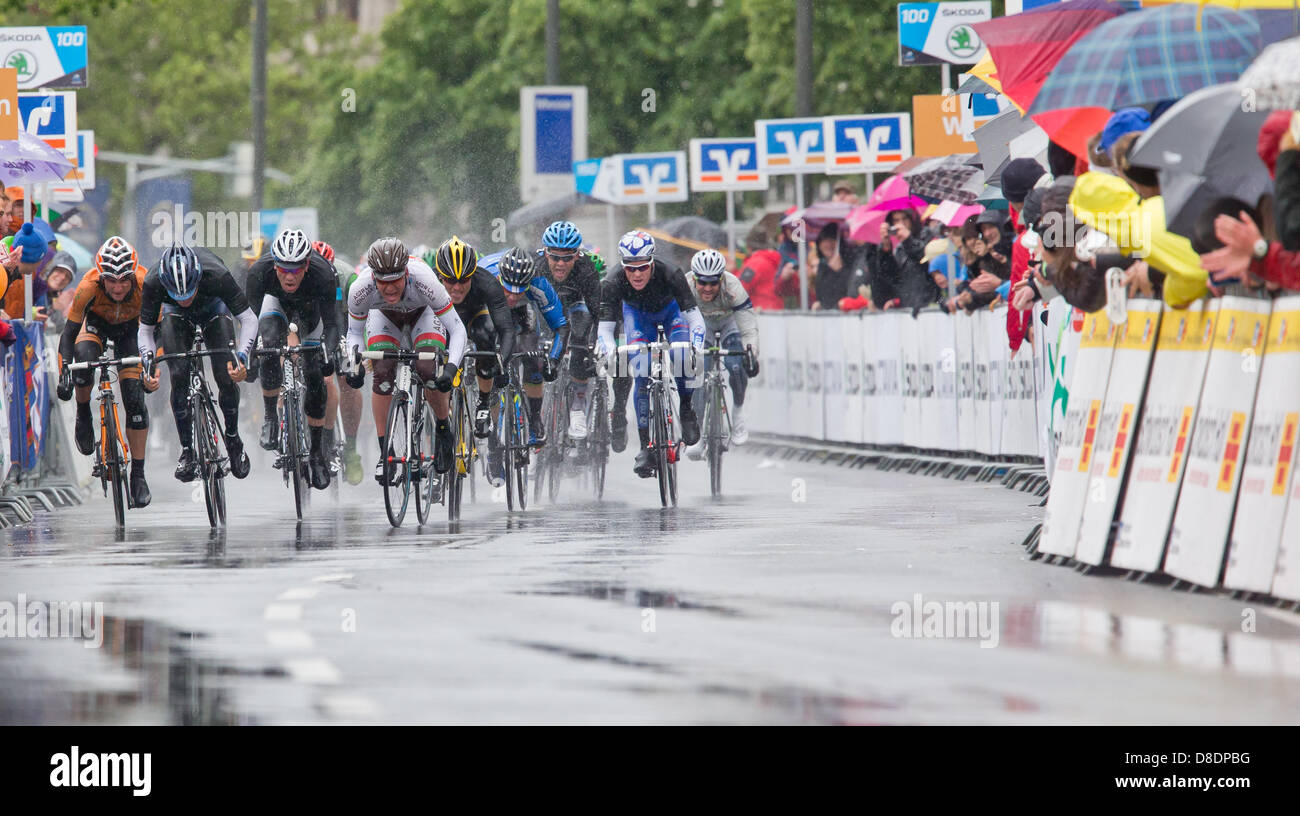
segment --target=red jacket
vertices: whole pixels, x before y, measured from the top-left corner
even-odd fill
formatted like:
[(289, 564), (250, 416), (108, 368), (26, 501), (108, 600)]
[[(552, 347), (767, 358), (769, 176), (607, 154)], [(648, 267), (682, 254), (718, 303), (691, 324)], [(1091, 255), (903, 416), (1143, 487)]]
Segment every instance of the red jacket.
[[(1021, 224), (1019, 214), (1013, 209), (1011, 213), (1013, 227), (1017, 237), (1013, 244), (1010, 276), (1011, 292), (1014, 296), (1016, 284), (1027, 277), (1030, 253), (1023, 243), (1023, 236), (1027, 230), (1026, 226)], [(1014, 352), (1020, 348), (1028, 328), (1029, 322), (1032, 318), (1032, 310), (1019, 311), (1013, 308), (1008, 308), (1006, 323), (1010, 349)]]
[(761, 310), (776, 310), (783, 309), (785, 305), (777, 286), (781, 256), (777, 250), (765, 249), (754, 252), (746, 259), (739, 277), (755, 308)]
[(1250, 270), (1252, 275), (1265, 281), (1276, 284), (1287, 290), (1300, 290), (1300, 252), (1293, 252), (1285, 250), (1280, 242), (1270, 242), (1268, 254), (1262, 259), (1252, 261)]

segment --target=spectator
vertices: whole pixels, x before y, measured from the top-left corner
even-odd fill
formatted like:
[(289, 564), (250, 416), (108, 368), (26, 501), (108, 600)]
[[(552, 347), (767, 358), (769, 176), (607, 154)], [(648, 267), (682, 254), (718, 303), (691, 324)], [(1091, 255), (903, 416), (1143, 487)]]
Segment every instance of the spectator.
[[(1050, 181), (1050, 177), (1038, 162), (1031, 158), (1017, 158), (1010, 162), (1003, 172), (1002, 185), (1011, 210), (1010, 229), (1007, 233), (1014, 238), (1008, 252), (1010, 259), (1010, 274), (1002, 296), (1010, 302), (1012, 293), (1028, 277), (1031, 254), (1024, 240), (1026, 229), (1024, 220), (1021, 216), (1024, 203), (1033, 192), (1041, 196), (1041, 185)], [(1006, 322), (1009, 346), (1013, 354), (1018, 351), (1024, 339), (1031, 330), (1029, 310), (1013, 306), (1007, 310)], [(1065, 164), (1058, 151), (1057, 164)], [(1049, 145), (1049, 162), (1053, 154)]]
[(836, 309), (840, 299), (850, 296), (850, 281), (852, 277), (852, 270), (841, 252), (838, 224), (830, 223), (823, 227), (818, 236), (815, 247), (816, 266), (813, 281), (815, 300), (810, 306), (814, 309)]
[(914, 210), (890, 210), (881, 227), (881, 243), (867, 251), (867, 264), (873, 303), (880, 309), (899, 307), (915, 310), (938, 301), (939, 292), (927, 270), (921, 263), (925, 253), (925, 244), (918, 236), (919, 219)]
[(1292, 251), (1300, 250), (1300, 146), (1297, 142), (1297, 126), (1295, 117), (1300, 114), (1293, 114), (1290, 127), (1279, 138), (1275, 177), (1275, 221), (1278, 238), (1285, 249)]
[(785, 307), (784, 299), (792, 281), (797, 295), (797, 278), (792, 264), (786, 264), (786, 270), (781, 270), (782, 256), (777, 250), (770, 248), (769, 236), (756, 226), (745, 240), (750, 253), (745, 259), (739, 276), (756, 310), (779, 310)]
[[(11, 268), (6, 266), (9, 282), (4, 294), (4, 305), (3, 310), (8, 317), (13, 318), (24, 316), (24, 306), (26, 279), (25, 268), (31, 269), (32, 285), (32, 302), (35, 308), (33, 317), (40, 322), (46, 320), (45, 304), (50, 287), (45, 276), (56, 254), (57, 236), (44, 220), (38, 218), (31, 222), (32, 229), (30, 235), (17, 234), (4, 240), (10, 243), (10, 261), (20, 260), (20, 251), (23, 257), (36, 253), (36, 248), (43, 244), (45, 248), (44, 253), (36, 256), (34, 261), (22, 260)], [(63, 278), (56, 275), (56, 283)]]
[[(1202, 266), (1211, 272), (1211, 280), (1220, 285), (1236, 280), (1261, 280), (1273, 287), (1300, 291), (1300, 252), (1287, 251), (1279, 241), (1268, 241), (1259, 229), (1257, 217), (1247, 203), (1234, 199), (1221, 199), (1210, 206), (1198, 219), (1195, 248), (1206, 251), (1201, 255)], [(1213, 236), (1208, 235), (1204, 221), (1212, 222)]]
[(836, 182), (832, 189), (832, 201), (847, 203), (853, 205), (859, 204), (859, 198), (855, 186), (847, 180), (842, 179)]
[(1101, 133), (1097, 148), (1101, 152), (1107, 155), (1110, 159), (1110, 166), (1115, 166), (1113, 148), (1120, 138), (1126, 134), (1135, 132), (1140, 133), (1148, 129), (1151, 124), (1150, 114), (1143, 108), (1131, 107), (1122, 109), (1114, 113), (1107, 122)]
[(938, 289), (942, 292), (947, 290), (950, 278), (955, 286), (967, 279), (968, 270), (961, 260), (958, 247), (947, 237), (935, 239), (927, 243), (922, 262), (926, 267)]
[(1132, 132), (1123, 135), (1115, 143), (1111, 151), (1115, 167), (1119, 176), (1129, 183), (1143, 200), (1160, 195), (1159, 179), (1156, 169), (1145, 166), (1132, 164), (1128, 158), (1136, 142), (1141, 136), (1141, 132)]

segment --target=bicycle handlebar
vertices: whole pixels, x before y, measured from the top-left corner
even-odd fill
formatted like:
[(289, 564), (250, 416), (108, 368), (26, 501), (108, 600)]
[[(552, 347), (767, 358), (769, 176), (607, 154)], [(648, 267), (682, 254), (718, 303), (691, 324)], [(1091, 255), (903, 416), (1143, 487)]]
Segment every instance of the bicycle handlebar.
[(286, 356), (290, 354), (312, 351), (324, 351), (323, 345), (318, 341), (308, 341), (295, 346), (286, 346), (271, 348), (260, 348), (253, 351), (254, 356)]
[(437, 361), (443, 354), (436, 352), (419, 352), (403, 349), (375, 351), (365, 350), (359, 352), (361, 359), (379, 360), (390, 359), (406, 362), (419, 361)]
[(659, 351), (664, 349), (679, 350), (688, 350), (693, 348), (693, 344), (687, 341), (677, 341), (669, 343), (658, 342), (627, 344), (618, 348), (616, 353), (625, 354), (640, 353), (648, 349), (654, 351)]
[(94, 361), (84, 361), (71, 363), (66, 367), (71, 371), (94, 369), (115, 366), (129, 366), (142, 364), (143, 358), (139, 356), (133, 356), (119, 359), (102, 359)]

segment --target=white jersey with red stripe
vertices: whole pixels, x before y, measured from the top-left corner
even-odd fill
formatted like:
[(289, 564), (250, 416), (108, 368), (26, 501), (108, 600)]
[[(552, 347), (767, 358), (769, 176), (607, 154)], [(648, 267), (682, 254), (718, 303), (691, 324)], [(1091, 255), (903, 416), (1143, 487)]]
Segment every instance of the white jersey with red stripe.
[(454, 309), (448, 293), (433, 271), (423, 260), (412, 256), (408, 261), (405, 285), (401, 299), (391, 304), (385, 301), (378, 289), (369, 266), (363, 267), (350, 288), (348, 300), (349, 321), (348, 346), (350, 354), (364, 347), (366, 320), (371, 311), (376, 310), (402, 315), (410, 314), (428, 309), (438, 317), (446, 330), (448, 362), (459, 367), (466, 349), (467, 337), (465, 327)]

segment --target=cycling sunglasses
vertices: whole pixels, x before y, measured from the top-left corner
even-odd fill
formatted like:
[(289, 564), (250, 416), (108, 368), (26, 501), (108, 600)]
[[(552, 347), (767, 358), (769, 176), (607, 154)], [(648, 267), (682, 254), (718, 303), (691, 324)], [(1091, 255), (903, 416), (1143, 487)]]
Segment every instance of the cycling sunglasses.
[(306, 263), (300, 266), (292, 267), (276, 264), (276, 268), (277, 272), (290, 276), (297, 276), (303, 274), (307, 270), (308, 266)]
[(653, 261), (644, 261), (646, 262), (634, 263), (624, 263), (623, 268), (629, 272), (640, 272), (646, 270), (652, 266)]
[(571, 262), (576, 260), (580, 253), (575, 251), (560, 253), (547, 249), (545, 253), (547, 257), (560, 262)]

